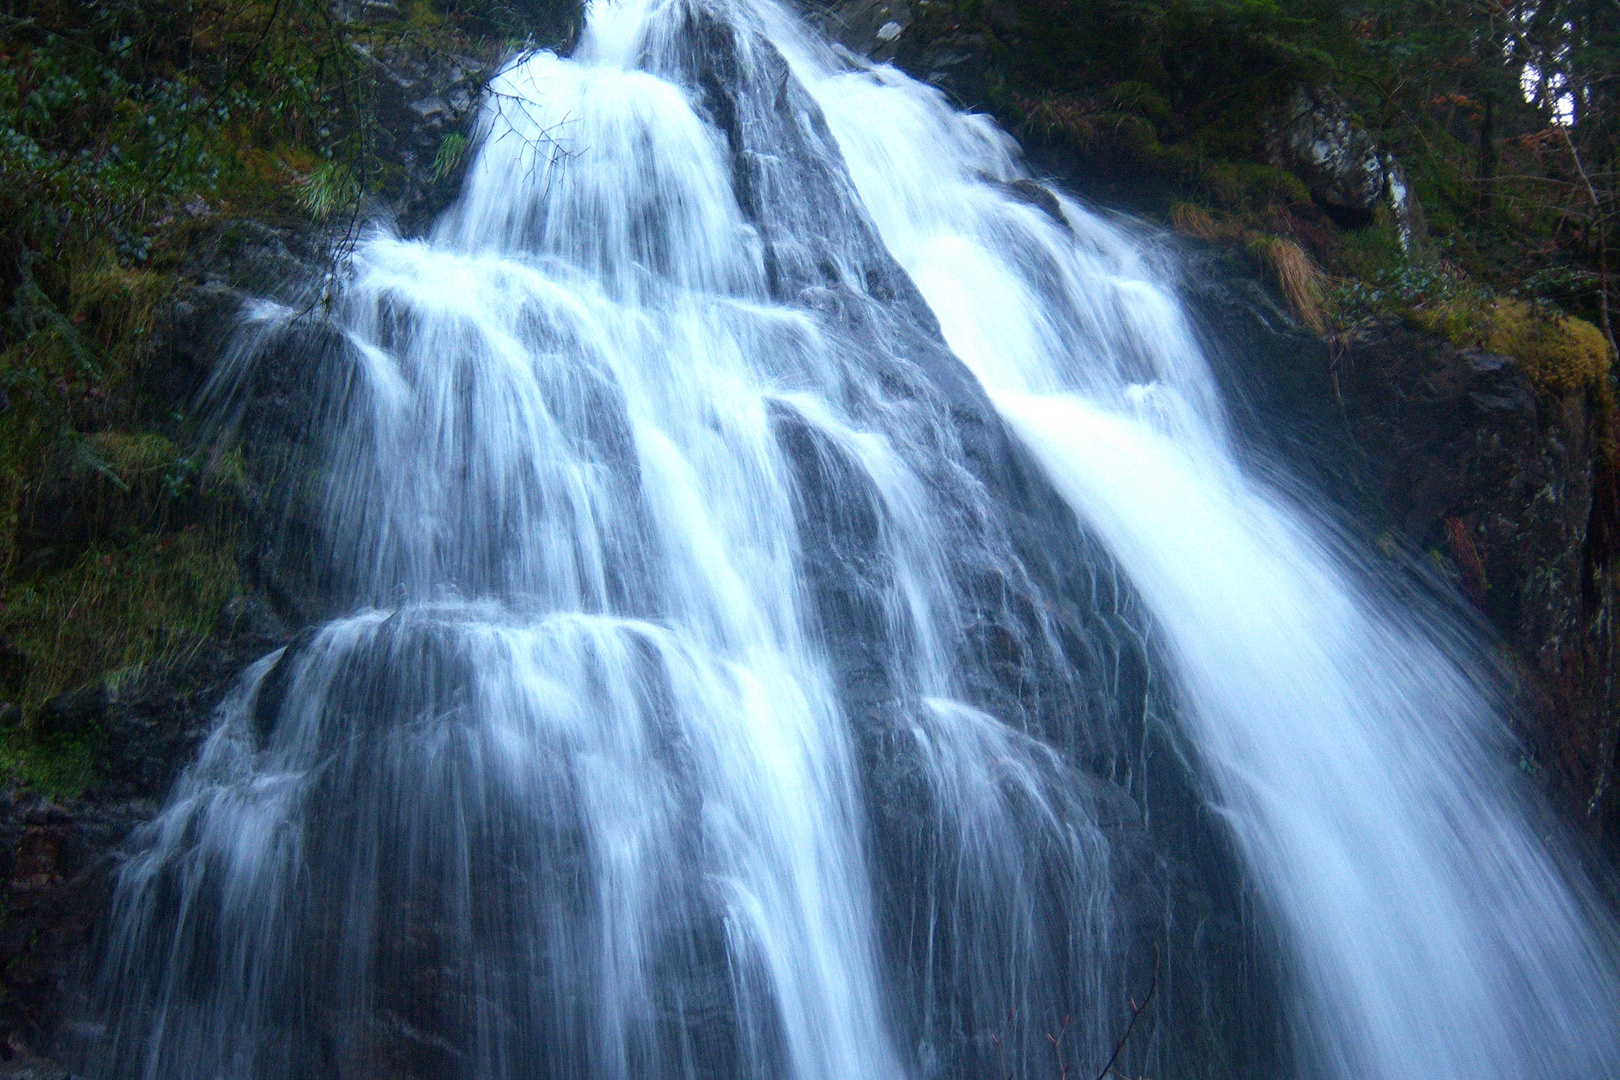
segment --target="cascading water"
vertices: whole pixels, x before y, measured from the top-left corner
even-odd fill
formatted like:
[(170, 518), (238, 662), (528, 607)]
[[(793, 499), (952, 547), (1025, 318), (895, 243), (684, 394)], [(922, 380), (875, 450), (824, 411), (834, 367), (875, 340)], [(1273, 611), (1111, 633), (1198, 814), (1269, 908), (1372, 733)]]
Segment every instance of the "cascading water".
[[(1614, 954), (1603, 924), (1528, 827), (1519, 794), (1491, 754), (1491, 707), (1465, 647), (1441, 626), (1374, 604), (1329, 536), (1238, 471), (1214, 386), (1170, 288), (1127, 233), (1027, 186), (1007, 138), (898, 74), (838, 56), (775, 6), (599, 2), (574, 57), (523, 57), (496, 80), (463, 196), (426, 241), (374, 234), (354, 251), (330, 307), (256, 309), (251, 344), (221, 380), (245, 379), (274, 343), (292, 341), (321, 393), (319, 478), (332, 586), (350, 611), (251, 668), (193, 767), (122, 870), (88, 1064), (105, 1077), (779, 1077), (806, 1080), (1052, 1073), (1102, 1066), (1150, 985), (1157, 993), (1119, 1067), (1159, 1077), (1273, 1073), (1265, 983), (1278, 965), (1299, 1069), (1328, 1078), (1600, 1077), (1620, 1058)], [(1219, 827), (1179, 842), (1140, 811), (1176, 807), (1173, 744), (1189, 746)], [(1260, 900), (1262, 928), (1241, 926), (1244, 886), (1222, 881), (1230, 842)]]
[(1209, 372), (1183, 317), (1131, 243), (1076, 206), (1064, 203), (1061, 221), (1008, 202), (983, 181), (1018, 177), (1004, 136), (942, 111), (934, 95), (887, 72), (835, 74), (805, 53), (800, 63), (887, 245), (940, 316), (946, 341), (975, 373), (1056, 487), (1140, 591), (1173, 664), (1185, 724), (1218, 803), (1268, 904), (1285, 927), (1301, 1056), (1316, 1076), (1534, 1077), (1615, 1075), (1620, 1067), (1612, 939), (1597, 935), (1531, 826), (1490, 744), (1501, 740), (1483, 674), (1460, 643), (1405, 612), (1380, 610), (1357, 587), (1349, 552), (1238, 470)]

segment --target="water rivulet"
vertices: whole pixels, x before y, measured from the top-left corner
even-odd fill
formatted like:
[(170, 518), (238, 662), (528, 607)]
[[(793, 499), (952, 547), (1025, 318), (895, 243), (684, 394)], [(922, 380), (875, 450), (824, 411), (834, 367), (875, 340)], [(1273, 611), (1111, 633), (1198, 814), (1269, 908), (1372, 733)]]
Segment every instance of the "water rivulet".
[(328, 299), (297, 310), (259, 306), (220, 387), (248, 380), (263, 355), (292, 355), (320, 402), (311, 423), (324, 575), (341, 616), (246, 671), (201, 755), (121, 868), (94, 1016), (78, 1027), (89, 1071), (116, 1078), (865, 1078), (1096, 1075), (1145, 1001), (1117, 1067), (1131, 1077), (1319, 1076), (1352, 1080), (1575, 1080), (1613, 1075), (1620, 1003), (1609, 922), (1529, 822), (1534, 812), (1508, 773), (1489, 680), (1460, 631), (1368, 588), (1351, 547), (1240, 470), (1218, 396), (1172, 283), (1143, 240), (1024, 179), (1009, 139), (897, 73), (835, 53), (767, 0), (598, 3), (574, 57), (523, 57), (491, 86), (463, 196), (424, 241), (378, 232), (356, 246)]

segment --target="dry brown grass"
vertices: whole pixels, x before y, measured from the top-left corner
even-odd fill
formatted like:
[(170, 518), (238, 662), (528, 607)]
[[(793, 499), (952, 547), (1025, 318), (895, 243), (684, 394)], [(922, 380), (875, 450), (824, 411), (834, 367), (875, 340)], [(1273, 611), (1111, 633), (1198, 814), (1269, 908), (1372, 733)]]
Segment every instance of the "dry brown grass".
[(1316, 334), (1325, 333), (1328, 328), (1326, 304), (1326, 279), (1321, 269), (1297, 243), (1277, 237), (1258, 236), (1250, 241), (1249, 247), (1267, 267), (1298, 321)]
[(1220, 238), (1223, 234), (1212, 215), (1200, 207), (1188, 202), (1176, 202), (1171, 208), (1171, 218), (1173, 227), (1182, 234), (1206, 241), (1213, 241)]
[(1329, 327), (1326, 275), (1305, 250), (1293, 241), (1258, 231), (1233, 218), (1219, 218), (1195, 204), (1179, 201), (1171, 208), (1171, 223), (1178, 233), (1208, 242), (1241, 242), (1266, 268), (1281, 291), (1292, 313), (1299, 322), (1317, 334), (1325, 333)]

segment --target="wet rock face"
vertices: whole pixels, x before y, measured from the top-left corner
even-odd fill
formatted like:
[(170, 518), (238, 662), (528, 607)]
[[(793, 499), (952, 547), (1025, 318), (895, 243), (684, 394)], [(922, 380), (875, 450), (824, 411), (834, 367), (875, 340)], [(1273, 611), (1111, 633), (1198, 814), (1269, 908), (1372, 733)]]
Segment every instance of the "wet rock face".
[[(828, 219), (792, 196), (795, 189), (850, 191), (841, 169), (824, 169), (826, 127), (778, 59), (760, 69), (784, 83), (780, 95), (743, 85), (726, 27), (697, 27), (703, 50), (670, 58), (732, 143), (738, 197), (770, 248), (775, 298), (810, 311), (859, 358), (902, 357), (885, 374), (886, 407), (907, 410), (940, 434), (940, 453), (913, 464), (959, 521), (964, 542), (952, 570), (965, 600), (961, 665), (972, 672), (973, 705), (1060, 748), (1065, 762), (1045, 778), (1072, 819), (1095, 821), (1116, 861), (1120, 985), (1140, 996), (1163, 957), (1177, 975), (1158, 989), (1154, 1038), (1176, 1043), (1165, 1065), (1180, 1075), (1270, 1073), (1275, 1040), (1274, 974), (1245, 927), (1243, 883), (1192, 783), (1161, 718), (1129, 593), (1004, 430), (978, 386), (944, 346), (922, 300), (847, 198)], [(5, 1022), (22, 1069), (76, 1005), (73, 996), (105, 916), (114, 852), (133, 826), (150, 818), (208, 731), (211, 710), (244, 663), (291, 639), (300, 626), (324, 617), (328, 585), (306, 558), (319, 532), (289, 500), (304, 468), (313, 402), (304, 366), (326, 346), (312, 329), (263, 357), (240, 390), (238, 419), (249, 447), (255, 595), (235, 610), (199, 664), (119, 694), (100, 687), (53, 702), (50, 722), (63, 739), (94, 725), (112, 733), (118, 782), (61, 808), (18, 793), (0, 803), (0, 867), (14, 901), (5, 926)], [(921, 802), (918, 754), (893, 676), (871, 645), (886, 633), (870, 599), (883, 588), (871, 507), (818, 496), (817, 477), (839, 473), (836, 451), (783, 416), (779, 436), (801, 474), (808, 576), (844, 698), (857, 723), (887, 955), (918, 1014), (904, 1020), (921, 1029), (927, 1013), (960, 1011), (953, 987), (924, 980), (928, 949), (973, 951), (950, 936), (928, 937), (935, 914), (913, 886), (949, 842)], [(244, 297), (273, 294), (293, 306), (322, 302), (320, 237), (239, 223), (239, 236), (205, 260), (171, 315), (174, 395), (189, 400), (221, 354)], [(458, 1048), (434, 1035), (420, 985), (397, 986), (399, 1030), (376, 1031), (375, 1076), (445, 1075)], [(419, 156), (454, 118), (436, 106), (440, 93), (413, 99), (423, 77), (407, 71), (399, 80), (396, 144)], [(929, 1062), (990, 1068), (991, 1049), (978, 1032), (946, 1032), (929, 1041)], [(1034, 922), (1058, 924), (1071, 886), (1033, 850), (1028, 865), (1053, 877)], [(832, 267), (827, 237), (842, 227), (867, 233), (838, 246), (870, 252), (862, 266)], [(401, 950), (436, 941), (441, 919), (426, 909)], [(1128, 775), (1146, 776), (1152, 805), (1138, 806), (1125, 792)], [(1051, 193), (1030, 184), (1015, 193), (1050, 213)], [(452, 982), (462, 977), (430, 947), (432, 976)], [(1054, 971), (1085, 970), (1066, 953), (1036, 959)], [(1064, 989), (1048, 1006), (1060, 1013), (1085, 992)], [(725, 1000), (716, 992), (715, 1026), (729, 1024)], [(1006, 932), (993, 912), (982, 919), (983, 933)], [(757, 100), (773, 104), (757, 116), (742, 115)], [(939, 896), (953, 895), (952, 881), (940, 879)], [(871, 29), (879, 41), (895, 18)]]
[(364, 51), (376, 90), (375, 101), (379, 145), (376, 152), (392, 173), (383, 193), (389, 209), (407, 232), (424, 229), (453, 196), (454, 185), (446, 184), (436, 170), (448, 137), (467, 132), (485, 83), (499, 66), (494, 58), (459, 55), (444, 55), (397, 46)]
[[(184, 655), (116, 684), (92, 683), (49, 700), (33, 720), (33, 735), (59, 757), (90, 752), (92, 779), (78, 797), (58, 803), (17, 788), (0, 792), (0, 1070), (0, 1077), (65, 1077), (60, 1067), (36, 1055), (54, 1042), (61, 1019), (69, 1013), (108, 904), (118, 848), (133, 827), (153, 816), (210, 729), (213, 709), (246, 663), (283, 642), (299, 605), (272, 598), (276, 544), (265, 495), (266, 480), (277, 475), (283, 450), (301, 429), (297, 402), (285, 396), (279, 415), (274, 395), (257, 400), (253, 415), (276, 422), (257, 425), (246, 443), (246, 490), (235, 510), (242, 518), (247, 591), (226, 605), (213, 632)], [(179, 288), (157, 310), (150, 359), (138, 370), (148, 396), (183, 408), (195, 401), (233, 336), (242, 305), (248, 297), (272, 295), (319, 277), (323, 263), (320, 234), (244, 221), (223, 221), (197, 239)], [(28, 528), (45, 533), (76, 528), (84, 491), (65, 485), (42, 500)]]
[[(892, 63), (914, 77), (942, 90), (961, 106), (983, 108), (989, 79), (988, 63), (994, 44), (987, 35), (944, 20), (937, 10), (930, 10), (926, 0), (843, 0), (828, 4), (801, 2), (801, 14), (853, 54), (882, 63)], [(1008, 14), (1007, 8), (998, 8), (992, 13), (993, 21)]]
[[(764, 240), (773, 296), (808, 311), (895, 395), (888, 402), (846, 403), (881, 431), (901, 408), (936, 433), (931, 458), (909, 462), (960, 529), (961, 543), (949, 566), (966, 626), (955, 657), (967, 702), (1059, 749), (1066, 762), (1050, 779), (1052, 798), (1078, 821), (1097, 820), (1111, 853), (1120, 980), (1142, 994), (1161, 955), (1183, 981), (1160, 998), (1155, 1041), (1168, 1074), (1271, 1072), (1278, 1052), (1275, 960), (1244, 925), (1244, 885), (1219, 821), (1207, 811), (1165, 721), (1148, 654), (1130, 590), (1005, 428), (976, 380), (945, 346), (932, 312), (871, 230), (818, 109), (767, 44), (697, 14), (685, 40), (699, 46), (661, 59), (665, 72), (687, 85), (730, 142), (738, 201)], [(885, 589), (873, 499), (850, 498), (855, 471), (790, 415), (778, 417), (779, 438), (794, 464), (804, 505), (801, 533), (808, 582), (843, 700), (859, 740), (872, 867), (889, 970), (915, 1014), (895, 1018), (920, 1038), (923, 1068), (969, 1073), (996, 1068), (990, 1048), (960, 1032), (933, 1031), (930, 1016), (971, 1016), (944, 972), (962, 955), (1013, 955), (995, 945), (1008, 926), (950, 910), (964, 892), (942, 869), (950, 846), (922, 776), (907, 686), (882, 655), (889, 628), (874, 601)], [(1055, 955), (1032, 958), (1025, 979), (1053, 989), (1055, 1014), (1084, 1005), (1088, 993), (1063, 981), (1098, 962), (1063, 950), (1077, 947), (1060, 932), (1068, 888), (1056, 882), (1033, 923), (1046, 927)], [(892, 56), (903, 8), (879, 2), (843, 9), (853, 32)], [(1054, 195), (1024, 179), (1002, 187), (1007, 193), (1062, 220)], [(1025, 863), (1035, 878), (1055, 872), (1051, 854), (1032, 831)], [(1152, 799), (1139, 806), (1125, 790), (1134, 774)], [(864, 251), (862, 266), (840, 266), (835, 252)], [(737, 63), (738, 50), (753, 50), (752, 64)], [(978, 1017), (987, 1031), (1003, 1019)]]
[[(1241, 428), (1267, 461), (1281, 460), (1344, 510), (1369, 547), (1390, 549), (1392, 574), (1416, 564), (1429, 580), (1418, 588), (1473, 607), (1501, 638), (1500, 656), (1522, 695), (1517, 720), (1527, 751), (1523, 767), (1554, 795), (1577, 826), (1602, 837), (1612, 860), (1620, 839), (1620, 735), (1614, 632), (1615, 560), (1620, 552), (1620, 472), (1594, 463), (1607, 420), (1582, 391), (1568, 396), (1540, 390), (1511, 358), (1455, 347), (1393, 321), (1374, 322), (1332, 342), (1301, 335), (1272, 292), (1235, 258), (1196, 252), (1183, 282), (1217, 349)], [(1301, 87), (1272, 119), (1268, 148), (1274, 163), (1297, 173), (1323, 208), (1346, 226), (1362, 226), (1388, 211), (1408, 252), (1421, 257), (1428, 240), (1423, 212), (1401, 164), (1358, 124), (1345, 101), (1330, 90)], [(908, 0), (841, 0), (806, 12), (853, 53), (892, 63), (972, 104), (981, 100), (986, 41), (932, 23)], [(1070, 161), (1047, 161), (1059, 179), (1076, 180)], [(882, 41), (876, 30), (890, 20), (902, 29), (892, 41)]]
[(1390, 319), (1372, 321), (1328, 342), (1296, 333), (1264, 290), (1229, 256), (1195, 253), (1185, 279), (1190, 299), (1224, 350), (1217, 365), (1237, 410), (1237, 426), (1262, 458), (1281, 461), (1342, 509), (1364, 547), (1383, 560), (1374, 570), (1381, 577), (1405, 580), (1419, 593), (1475, 612), (1498, 638), (1491, 646), (1517, 700), (1512, 716), (1526, 754), (1520, 765), (1560, 804), (1568, 819), (1612, 848), (1618, 808), (1612, 787), (1603, 786), (1615, 764), (1613, 590), (1605, 541), (1614, 511), (1603, 495), (1610, 475), (1593, 464), (1602, 416), (1583, 391), (1563, 395), (1539, 389), (1513, 358), (1455, 346)]
[[(79, 797), (57, 803), (28, 790), (0, 790), (0, 1078), (66, 1078), (69, 1073), (46, 1055), (61, 1036), (63, 1019), (80, 1011), (78, 1000), (102, 933), (120, 848), (133, 828), (153, 817), (211, 729), (213, 711), (247, 663), (289, 640), (294, 629), (323, 613), (322, 582), (309, 553), (313, 524), (294, 496), (313, 402), (300, 358), (288, 351), (259, 364), (224, 418), (238, 428), (245, 469), (240, 560), (247, 591), (227, 605), (214, 632), (184, 658), (117, 687), (93, 683), (49, 701), (35, 720), (37, 737), (57, 747), (97, 745), (96, 778)], [(299, 307), (319, 302), (334, 243), (349, 222), (332, 229), (213, 218), (189, 251), (180, 286), (158, 309), (149, 361), (138, 371), (146, 397), (192, 408), (235, 338), (244, 304), (264, 297)], [(469, 115), (490, 62), (396, 51), (369, 56), (381, 123), (381, 154), (392, 182), (368, 212), (391, 214), (406, 228), (425, 223), (455, 188), (432, 174), (435, 150)], [(77, 528), (84, 493), (66, 485), (43, 494), (28, 529), (51, 535)], [(18, 661), (0, 646), (0, 676)], [(0, 712), (0, 725), (16, 723), (15, 708)]]
[(1471, 349), (1456, 349), (1386, 321), (1361, 328), (1347, 339), (1339, 356), (1339, 388), (1369, 490), (1381, 505), (1384, 518), (1424, 548), (1444, 552), (1456, 568), (1459, 589), (1518, 643), (1538, 652), (1550, 641), (1568, 633), (1570, 617), (1579, 606), (1578, 586), (1591, 482), (1584, 401), (1538, 394), (1512, 358)]
[(275, 646), (280, 632), (275, 619), (246, 598), (227, 608), (215, 636), (184, 661), (115, 688), (97, 684), (55, 698), (42, 709), (40, 737), (62, 745), (93, 738), (102, 749), (97, 781), (78, 798), (59, 803), (14, 787), (0, 792), (0, 961), (0, 1077), (66, 1077), (65, 1071), (38, 1053), (56, 1041), (62, 1020), (77, 1011), (79, 990), (100, 942), (120, 845), (134, 827), (154, 816), (182, 770), (191, 763), (209, 730), (212, 712), (245, 663)]
[[(423, 232), (456, 194), (461, 164), (446, 140), (455, 135), (467, 136), (486, 84), (515, 49), (513, 42), (539, 42), (565, 55), (572, 48), (583, 15), (582, 6), (567, 0), (461, 0), (438, 5), (455, 14), (462, 25), (483, 27), (463, 40), (472, 50), (455, 52), (420, 42), (412, 34), (382, 34), (369, 45), (354, 45), (370, 84), (375, 143), (369, 152), (379, 168), (372, 181), (377, 201), (363, 209), (362, 217), (391, 216), (407, 235)], [(336, 0), (331, 7), (339, 20), (361, 29), (380, 24), (398, 24), (412, 5), (406, 0)]]
[(880, 62), (894, 61), (902, 46), (902, 40), (913, 22), (912, 6), (907, 0), (854, 0), (835, 5), (825, 13), (827, 29), (834, 38), (853, 51)]
[(1615, 798), (1605, 779), (1613, 774), (1615, 754), (1613, 589), (1599, 535), (1612, 514), (1599, 497), (1605, 477), (1595, 453), (1602, 417), (1584, 390), (1559, 394), (1537, 388), (1513, 358), (1440, 342), (1390, 321), (1359, 328), (1328, 358), (1337, 376), (1352, 462), (1378, 515), (1486, 619), (1502, 640), (1506, 669), (1521, 698), (1515, 719), (1525, 748), (1520, 767), (1554, 796), (1576, 827), (1614, 847)]

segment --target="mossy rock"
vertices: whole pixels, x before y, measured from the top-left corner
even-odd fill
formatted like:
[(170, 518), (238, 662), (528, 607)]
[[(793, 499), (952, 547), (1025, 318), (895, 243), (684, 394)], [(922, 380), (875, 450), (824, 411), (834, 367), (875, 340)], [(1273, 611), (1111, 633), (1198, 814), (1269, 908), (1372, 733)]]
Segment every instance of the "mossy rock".
[(182, 458), (180, 450), (171, 440), (160, 434), (149, 432), (103, 431), (86, 438), (80, 454), (81, 463), (113, 476), (126, 485), (138, 478), (162, 473), (173, 468)]
[(1514, 298), (1498, 298), (1488, 301), (1471, 298), (1453, 299), (1412, 309), (1407, 316), (1415, 326), (1439, 335), (1458, 346), (1479, 348), (1516, 358), (1531, 381), (1553, 392), (1569, 392), (1597, 384), (1608, 375), (1610, 364), (1608, 344), (1600, 330), (1590, 322), (1543, 309)]
[(0, 637), (15, 644), (28, 661), (0, 691), (0, 697), (17, 701), (30, 713), (48, 698), (113, 672), (156, 662), (183, 652), (213, 629), (222, 605), (240, 591), (239, 572), (230, 539), (198, 529), (169, 535), (144, 534), (127, 546), (89, 549), (71, 565), (8, 589), (0, 616)]

